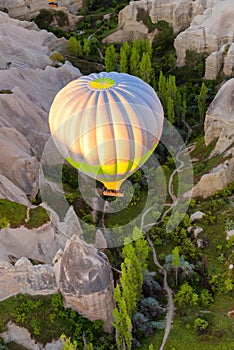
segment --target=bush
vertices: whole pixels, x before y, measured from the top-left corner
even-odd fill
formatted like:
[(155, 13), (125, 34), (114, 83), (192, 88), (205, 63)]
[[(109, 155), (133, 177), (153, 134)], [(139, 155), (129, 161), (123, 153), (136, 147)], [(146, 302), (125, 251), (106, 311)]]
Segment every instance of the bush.
[(48, 30), (53, 20), (53, 15), (51, 11), (45, 9), (41, 9), (39, 14), (34, 20), (34, 21), (38, 26), (40, 29), (44, 29)]
[(204, 319), (200, 318), (196, 318), (194, 322), (194, 328), (197, 334), (200, 334), (206, 332), (206, 330), (209, 325), (209, 323)]
[(5, 217), (0, 217), (0, 229), (6, 228), (8, 226), (8, 222), (9, 223), (7, 218)]

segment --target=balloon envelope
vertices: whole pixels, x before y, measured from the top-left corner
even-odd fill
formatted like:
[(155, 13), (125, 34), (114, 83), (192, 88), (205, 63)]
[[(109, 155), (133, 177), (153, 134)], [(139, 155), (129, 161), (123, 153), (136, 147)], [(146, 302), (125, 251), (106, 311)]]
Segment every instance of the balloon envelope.
[(137, 77), (122, 73), (113, 72), (107, 73), (102, 73), (83, 76), (67, 84), (56, 96), (51, 106), (49, 117), (49, 124), (52, 136), (57, 147), (70, 164), (86, 174), (102, 182), (107, 189), (119, 190), (121, 183), (146, 161), (157, 145), (161, 135), (163, 124), (163, 110), (157, 95), (152, 87)]

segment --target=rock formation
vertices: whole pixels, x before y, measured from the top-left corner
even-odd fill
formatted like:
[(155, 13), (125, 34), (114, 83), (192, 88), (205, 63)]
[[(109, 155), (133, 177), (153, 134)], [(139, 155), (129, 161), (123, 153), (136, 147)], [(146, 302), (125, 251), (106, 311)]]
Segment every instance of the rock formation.
[[(157, 35), (157, 30), (151, 32), (145, 23), (143, 17), (146, 19), (148, 15), (153, 23), (157, 23), (159, 21), (166, 21), (172, 26), (175, 33), (188, 28), (192, 20), (195, 16), (203, 13), (207, 6), (211, 6), (211, 2), (208, 3), (202, 0), (141, 0), (139, 1), (132, 1), (119, 13), (118, 30), (103, 40), (105, 42), (118, 42), (131, 41), (135, 39), (142, 39), (147, 37), (152, 41), (155, 35)], [(213, 4), (219, 0), (213, 0), (212, 3)]]
[[(177, 65), (182, 67), (185, 63), (186, 51), (188, 50), (206, 54), (211, 56), (207, 58), (206, 78), (212, 78), (218, 73), (222, 63), (225, 50), (222, 49), (225, 44), (229, 45), (233, 42), (234, 24), (233, 20), (234, 10), (232, 0), (211, 1), (208, 8), (200, 15), (194, 17), (189, 27), (178, 35), (175, 40), (175, 45), (177, 56)], [(228, 71), (230, 72), (230, 58), (231, 54), (229, 54), (229, 58), (227, 60)]]
[(64, 249), (67, 240), (74, 234), (82, 238), (82, 229), (80, 225), (79, 220), (72, 207), (70, 207), (64, 219), (60, 220), (56, 212), (55, 212), (50, 208), (43, 204), (50, 216), (50, 221), (40, 227), (32, 229), (29, 229), (23, 226), (16, 228), (8, 228), (0, 230), (0, 259), (9, 262), (14, 262), (23, 256), (40, 263), (51, 264), (55, 255), (59, 249)]
[[(16, 199), (14, 193), (15, 185), (32, 199), (38, 191), (39, 160), (44, 148), (45, 143), (49, 137), (48, 116), (51, 103), (57, 92), (70, 81), (80, 76), (80, 71), (67, 63), (60, 68), (46, 67), (45, 70), (26, 68), (13, 68), (0, 71), (0, 90), (8, 90), (13, 93), (7, 94), (4, 93), (0, 94), (0, 121), (1, 149), (4, 147), (5, 152), (1, 152), (0, 157), (1, 176), (0, 181), (5, 184), (0, 193), (2, 197), (12, 200)], [(18, 201), (24, 204), (27, 199), (23, 195), (18, 197)]]
[(32, 265), (30, 261), (26, 258), (22, 258), (16, 262), (14, 266), (10, 264), (5, 261), (0, 260), (0, 300), (3, 300), (11, 296), (18, 294), (43, 295), (53, 294), (58, 292), (55, 276), (52, 266), (48, 265)]
[(104, 320), (104, 326), (107, 331), (111, 331), (112, 313), (114, 307), (113, 294), (114, 289), (112, 272), (106, 256), (83, 241), (80, 240), (77, 236), (73, 236), (67, 243), (62, 256), (55, 267), (59, 288), (63, 294), (65, 305), (66, 307), (70, 307), (92, 320), (99, 319)]
[(54, 294), (60, 291), (62, 294), (65, 307), (70, 307), (84, 316), (92, 320), (100, 319), (104, 321), (104, 326), (106, 331), (111, 331), (112, 313), (114, 307), (113, 294), (114, 289), (112, 272), (107, 258), (104, 254), (82, 240), (74, 234), (67, 242), (64, 251), (60, 250), (56, 257), (54, 266), (49, 264), (41, 265), (34, 265), (26, 258), (21, 258), (17, 260), (14, 266), (5, 260), (0, 260), (0, 300), (3, 300), (11, 296), (19, 294), (40, 295)]
[[(16, 18), (22, 20), (30, 20), (38, 15), (41, 9), (46, 9), (51, 10), (48, 6), (48, 0), (10, 0), (12, 1), (6, 0), (0, 0), (0, 10), (8, 13), (11, 17)], [(58, 10), (67, 10), (75, 15), (78, 13), (79, 9), (81, 9), (83, 5), (83, 0), (58, 0), (59, 6)]]
[(6, 13), (0, 12), (0, 69), (6, 69), (9, 67), (21, 67), (44, 68), (52, 63), (49, 57), (54, 51), (64, 52), (67, 46), (65, 38), (58, 39), (55, 35), (44, 30), (39, 30), (35, 23), (32, 22), (22, 21), (10, 18)]
[(214, 140), (218, 139), (215, 147), (212, 154), (218, 153), (222, 153), (226, 150), (233, 144), (234, 140), (234, 131), (233, 127), (234, 123), (234, 78), (225, 82), (219, 90), (217, 94), (207, 110), (204, 127), (205, 133), (205, 144), (208, 145)]
[(59, 340), (48, 343), (44, 346), (33, 339), (31, 335), (26, 328), (22, 327), (20, 327), (17, 325), (11, 322), (10, 321), (7, 325), (7, 329), (4, 333), (0, 333), (1, 338), (3, 339), (5, 343), (15, 342), (20, 345), (29, 350), (62, 350), (63, 346), (61, 341)]
[(214, 168), (208, 173), (203, 175), (197, 185), (193, 189), (193, 197), (199, 196), (206, 197), (212, 195), (215, 191), (221, 190), (231, 182), (234, 178), (234, 131), (233, 127), (234, 123), (234, 79), (230, 79), (221, 87), (208, 109), (206, 115), (204, 128), (205, 130), (205, 144), (208, 145), (213, 141), (217, 140), (215, 147), (210, 156), (211, 157), (217, 154), (222, 154), (224, 159), (220, 165)]

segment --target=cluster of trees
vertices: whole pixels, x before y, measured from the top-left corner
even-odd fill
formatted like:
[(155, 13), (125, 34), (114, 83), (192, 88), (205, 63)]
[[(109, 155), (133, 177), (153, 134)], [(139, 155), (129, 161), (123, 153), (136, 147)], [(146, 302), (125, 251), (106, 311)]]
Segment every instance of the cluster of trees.
[(68, 41), (68, 45), (67, 48), (69, 52), (70, 55), (76, 57), (84, 57), (82, 56), (88, 57), (91, 51), (91, 48), (89, 40), (86, 38), (81, 39), (77, 39), (75, 36), (71, 36)]
[[(107, 72), (114, 71), (118, 71), (124, 73), (128, 73), (137, 76), (152, 86), (157, 92), (163, 106), (165, 115), (171, 123), (180, 126), (187, 113), (187, 103), (186, 88), (179, 88), (176, 83), (176, 79), (175, 75), (164, 75), (161, 69), (158, 80), (156, 84), (155, 72), (152, 60), (152, 48), (148, 39), (146, 40), (135, 40), (131, 43), (125, 42), (120, 48), (119, 54), (116, 50), (114, 45), (108, 46), (105, 52), (105, 66)], [(208, 89), (203, 81), (197, 99), (197, 106), (199, 113), (201, 126), (203, 124), (206, 107), (206, 102), (208, 94)]]
[[(134, 346), (139, 346), (142, 339), (151, 334), (157, 328), (164, 328), (164, 323), (156, 320), (165, 312), (156, 298), (163, 295), (160, 285), (155, 281), (153, 276), (147, 269), (147, 260), (149, 253), (149, 246), (140, 229), (135, 226), (132, 236), (133, 242), (130, 242), (130, 238), (126, 239), (122, 252), (123, 261), (121, 265), (121, 275), (115, 289), (114, 296), (116, 303), (116, 307), (113, 313), (114, 320), (113, 325), (116, 332), (116, 345), (118, 350), (130, 350)], [(153, 349), (152, 343), (148, 349)]]
[(148, 39), (146, 40), (135, 40), (131, 43), (125, 42), (121, 47), (119, 53), (117, 51), (114, 45), (111, 45), (106, 48), (105, 55), (105, 66), (107, 72), (114, 71), (119, 71), (123, 73), (128, 73), (139, 77), (143, 80), (152, 85), (154, 85), (154, 77), (151, 58), (152, 58), (152, 51), (150, 43)]

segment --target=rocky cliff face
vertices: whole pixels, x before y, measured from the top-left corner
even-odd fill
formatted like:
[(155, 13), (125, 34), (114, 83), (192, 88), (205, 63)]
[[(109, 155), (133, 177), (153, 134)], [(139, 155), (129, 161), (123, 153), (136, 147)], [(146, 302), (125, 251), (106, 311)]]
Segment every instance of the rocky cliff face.
[(1, 197), (27, 204), (28, 200), (27, 196), (34, 197), (38, 190), (39, 158), (48, 137), (48, 113), (51, 101), (59, 89), (71, 80), (79, 76), (80, 72), (68, 64), (58, 69), (50, 67), (51, 63), (49, 55), (56, 50), (64, 49), (66, 41), (58, 39), (52, 34), (44, 30), (40, 31), (35, 24), (25, 21), (21, 21), (10, 18), (6, 13), (0, 12), (0, 121), (1, 149), (5, 150), (0, 154), (0, 167), (1, 171), (0, 180), (1, 186), (0, 193)]
[(39, 30), (37, 26), (33, 22), (21, 21), (10, 18), (6, 13), (0, 12), (0, 69), (6, 69), (10, 67), (22, 67), (41, 68), (43, 69), (47, 66), (52, 64), (52, 63), (49, 57), (54, 51), (64, 52), (67, 46), (65, 38), (58, 39), (55, 35), (44, 30)]
[[(10, 17), (16, 18), (22, 20), (30, 20), (38, 15), (41, 9), (49, 9), (48, 4), (48, 0), (10, 0), (12, 1), (6, 0), (0, 0), (0, 11), (7, 12)], [(83, 4), (83, 0), (58, 0), (59, 6), (58, 10), (67, 10), (71, 13), (76, 15)]]
[[(193, 18), (197, 15), (202, 13), (210, 5), (211, 1), (208, 3), (202, 0), (142, 0), (138, 1), (130, 1), (130, 4), (120, 11), (119, 15), (118, 30), (103, 40), (106, 42), (123, 42), (127, 40), (131, 41), (135, 39), (140, 39), (148, 37), (152, 41), (158, 30), (150, 32), (144, 20), (149, 16), (152, 22), (155, 23), (162, 20), (167, 22), (172, 26), (175, 33), (188, 28)], [(213, 0), (212, 4), (216, 1)]]
[(178, 35), (175, 40), (175, 45), (177, 57), (177, 65), (182, 67), (185, 63), (186, 51), (191, 50), (209, 55), (206, 62), (206, 68), (205, 77), (208, 79), (215, 79), (220, 70), (221, 66), (225, 61), (225, 74), (230, 74), (234, 63), (232, 42), (234, 37), (234, 23), (233, 21), (234, 9), (232, 0), (223, 0), (210, 2), (206, 10), (200, 15), (194, 17), (189, 27), (183, 32)]
[(107, 331), (111, 331), (112, 313), (114, 307), (113, 294), (114, 289), (112, 272), (106, 256), (97, 250), (94, 250), (91, 246), (80, 240), (77, 236), (73, 236), (67, 243), (61, 258), (57, 263), (59, 266), (57, 276), (59, 287), (64, 297), (66, 307), (71, 307), (80, 313), (92, 320), (101, 319), (104, 321), (104, 326)]
[(217, 154), (223, 154), (223, 162), (218, 166), (213, 169), (207, 174), (203, 175), (198, 184), (193, 188), (193, 197), (199, 196), (206, 197), (211, 195), (215, 192), (222, 189), (230, 183), (234, 178), (234, 127), (233, 129), (234, 121), (234, 79), (229, 79), (220, 89), (208, 109), (206, 115), (204, 128), (205, 130), (205, 142), (207, 146), (213, 141), (217, 140), (215, 147), (210, 156)]

